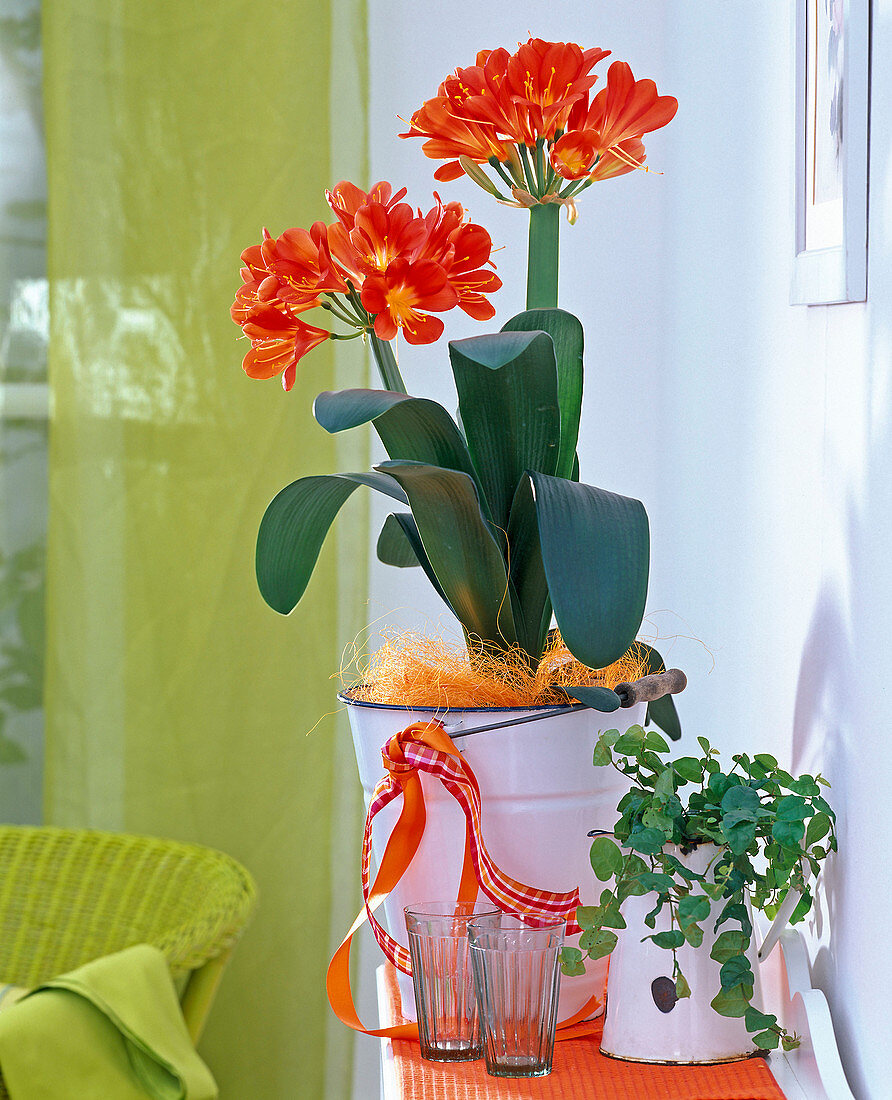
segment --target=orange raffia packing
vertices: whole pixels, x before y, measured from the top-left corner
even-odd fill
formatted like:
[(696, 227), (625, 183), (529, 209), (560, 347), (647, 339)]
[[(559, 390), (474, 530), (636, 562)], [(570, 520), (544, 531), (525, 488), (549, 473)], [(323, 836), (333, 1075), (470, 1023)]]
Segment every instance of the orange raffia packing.
[(564, 644), (557, 631), (553, 637), (536, 671), (532, 672), (521, 652), (493, 653), (481, 648), (470, 658), (465, 647), (434, 638), (408, 633), (389, 638), (361, 669), (361, 684), (350, 691), (351, 697), (359, 701), (443, 709), (461, 709), (469, 707), (522, 707), (566, 703), (566, 697), (560, 688), (596, 684), (611, 688), (618, 683), (635, 680), (648, 672), (644, 651), (636, 643), (614, 664), (603, 670), (592, 670), (574, 658)]

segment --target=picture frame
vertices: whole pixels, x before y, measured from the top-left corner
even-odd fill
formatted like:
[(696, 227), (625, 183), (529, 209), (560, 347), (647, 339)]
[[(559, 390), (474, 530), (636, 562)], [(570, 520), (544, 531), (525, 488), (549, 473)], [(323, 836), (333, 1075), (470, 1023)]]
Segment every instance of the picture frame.
[(796, 101), (795, 242), (791, 303), (811, 305), (867, 301), (869, 86), (869, 58), (870, 0), (796, 0)]

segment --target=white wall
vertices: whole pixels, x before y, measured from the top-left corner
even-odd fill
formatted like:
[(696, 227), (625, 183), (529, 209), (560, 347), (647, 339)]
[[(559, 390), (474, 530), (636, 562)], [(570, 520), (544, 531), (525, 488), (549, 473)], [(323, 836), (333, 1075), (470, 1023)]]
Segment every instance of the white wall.
[[(892, 608), (889, 543), (892, 526), (892, 147), (887, 106), (892, 100), (888, 67), (873, 67), (869, 303), (809, 308), (788, 305), (793, 248), (793, 5), (772, 0), (609, 0), (542, 5), (523, 0), (487, 5), (460, 0), (421, 6), (401, 0), (370, 0), (372, 176), (408, 185), (413, 203), (428, 206), (435, 165), (421, 157), (420, 143), (395, 137), (410, 114), (453, 67), (470, 63), (479, 48), (514, 44), (529, 34), (608, 48), (681, 102), (677, 119), (647, 142), (650, 166), (665, 174), (637, 174), (598, 185), (582, 196), (579, 224), (562, 232), (562, 306), (579, 314), (587, 330), (586, 392), (580, 453), (583, 480), (643, 499), (651, 517), (653, 550), (648, 626), (691, 679), (680, 706), (688, 740), (702, 733), (728, 751), (771, 751), (796, 770), (821, 771), (829, 778), (839, 818), (841, 854), (825, 875), (825, 896), (812, 924), (817, 974), (828, 995), (853, 1091), (862, 1100), (887, 1096), (892, 1057), (886, 1038), (886, 992), (892, 985), (892, 954), (884, 947), (891, 839), (881, 824), (885, 790), (892, 788), (892, 743), (886, 731), (886, 656)], [(525, 218), (461, 180), (438, 187), (445, 197), (461, 199), (506, 249), (495, 258), (504, 281), (493, 330), (523, 307)], [(422, 628), (440, 619), (440, 607), (416, 574), (374, 568), (370, 617)], [(454, 404), (443, 343), (403, 353), (408, 389)], [(892, 0), (873, 0), (873, 56), (883, 58), (892, 52)], [(450, 339), (480, 330), (457, 312), (446, 316)]]

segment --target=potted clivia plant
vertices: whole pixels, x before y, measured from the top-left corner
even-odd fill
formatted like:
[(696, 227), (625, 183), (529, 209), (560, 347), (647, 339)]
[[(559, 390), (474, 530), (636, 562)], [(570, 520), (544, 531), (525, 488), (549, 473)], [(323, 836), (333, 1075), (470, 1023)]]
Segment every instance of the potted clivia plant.
[[(585, 956), (596, 960), (612, 954), (602, 1051), (616, 1057), (636, 1061), (699, 1063), (746, 1058), (757, 1050), (790, 1049), (799, 1044), (761, 1004), (758, 968), (786, 921), (801, 921), (813, 903), (809, 882), (829, 853), (836, 850), (835, 815), (821, 791), (830, 784), (820, 775), (791, 776), (770, 754), (737, 754), (726, 771), (706, 738), (697, 738), (703, 755), (667, 759), (670, 749), (658, 732), (635, 726), (622, 733), (614, 729), (600, 734), (594, 752), (594, 765), (612, 768), (627, 780), (627, 790), (617, 806), (620, 815), (611, 835), (596, 835), (589, 852), (595, 875), (604, 885), (597, 905), (579, 909), (576, 919), (584, 929), (579, 948), (565, 948), (562, 963), (566, 974), (582, 970)], [(776, 922), (758, 951), (752, 909), (765, 913)]]
[[(455, 202), (436, 201), (427, 212), (412, 207), (385, 181), (366, 190), (343, 180), (326, 194), (335, 220), (269, 235), (243, 253), (242, 280), (231, 314), (251, 343), (243, 368), (253, 379), (281, 376), (285, 390), (292, 388), (300, 359), (326, 340), (363, 338), (374, 353), (382, 388), (319, 393), (313, 415), (328, 433), (372, 424), (389, 456), (371, 471), (300, 477), (271, 500), (260, 526), (255, 564), (261, 594), (271, 607), (285, 615), (302, 599), (330, 524), (357, 486), (370, 487), (395, 503), (376, 543), (379, 559), (397, 567), (419, 567), (462, 627), (467, 653), (448, 673), (425, 664), (397, 675), (390, 695), (377, 692), (374, 669), (359, 688), (345, 692), (367, 800), (381, 774), (381, 745), (414, 719), (448, 713), (450, 729), (493, 724), (492, 707), (521, 707), (520, 718), (558, 709), (569, 712), (531, 732), (531, 725), (508, 726), (461, 742), (481, 785), (484, 830), (493, 855), (515, 877), (567, 889), (587, 875), (587, 846), (572, 843), (577, 822), (553, 802), (554, 829), (534, 826), (530, 842), (517, 840), (517, 814), (526, 812), (526, 796), (577, 785), (587, 770), (593, 735), (577, 704), (610, 712), (631, 699), (613, 688), (662, 669), (661, 655), (636, 639), (644, 612), (649, 566), (649, 522), (642, 502), (580, 482), (577, 449), (583, 388), (583, 327), (577, 318), (557, 308), (559, 214), (563, 207), (573, 222), (579, 195), (594, 183), (644, 167), (643, 135), (669, 123), (678, 105), (619, 61), (610, 66), (604, 87), (595, 94), (595, 68), (607, 52), (532, 38), (513, 53), (501, 48), (479, 54), (474, 65), (455, 71), (413, 116), (406, 138), (421, 137), (427, 157), (445, 162), (434, 175), (443, 182), (466, 174), (498, 200), (530, 211), (527, 308), (495, 332), (449, 343), (449, 355), (458, 401), (457, 418), (431, 399), (407, 394), (393, 346), (399, 335), (410, 345), (432, 343), (443, 334), (442, 314), (456, 307), (483, 322), (496, 313), (488, 297), (502, 286), (492, 265), (490, 235)], [(406, 901), (443, 895), (458, 878), (465, 833), (461, 815), (443, 794), (457, 820), (426, 837), (411, 872), (434, 867), (447, 883), (437, 891), (411, 877), (405, 884)], [(632, 721), (653, 720), (673, 738), (680, 734), (674, 705), (668, 694), (629, 714)], [(615, 801), (609, 784), (595, 782), (573, 795), (578, 817), (606, 787), (605, 813)], [(508, 751), (525, 753), (517, 790), (509, 787)], [(391, 898), (389, 922), (398, 928), (401, 897)], [(455, 679), (472, 684), (470, 697), (457, 691)]]

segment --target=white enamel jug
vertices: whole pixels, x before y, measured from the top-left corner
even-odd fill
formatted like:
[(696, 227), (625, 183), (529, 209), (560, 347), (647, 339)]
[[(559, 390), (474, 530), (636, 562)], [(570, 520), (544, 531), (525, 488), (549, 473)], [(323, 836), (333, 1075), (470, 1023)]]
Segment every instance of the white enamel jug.
[[(716, 903), (709, 917), (699, 923), (703, 930), (703, 942), (697, 949), (686, 943), (677, 950), (678, 963), (691, 989), (690, 997), (677, 1000), (672, 972), (672, 953), (643, 937), (670, 929), (668, 906), (659, 914), (653, 930), (644, 923), (644, 916), (654, 908), (655, 894), (628, 897), (621, 908), (627, 927), (618, 932), (618, 945), (611, 955), (608, 978), (606, 1018), (601, 1047), (603, 1053), (623, 1060), (657, 1063), (705, 1064), (738, 1060), (752, 1056), (756, 1048), (742, 1018), (726, 1018), (715, 1011), (710, 1003), (720, 989), (720, 963), (709, 956), (717, 936), (732, 924), (712, 930), (720, 903)], [(757, 945), (755, 928), (748, 954), (755, 979), (752, 1005), (762, 1011), (759, 965), (773, 949), (800, 896), (798, 892), (790, 890), (760, 949)], [(674, 845), (667, 849), (691, 870), (703, 875), (714, 862), (720, 850), (714, 844), (703, 844), (684, 856)]]

